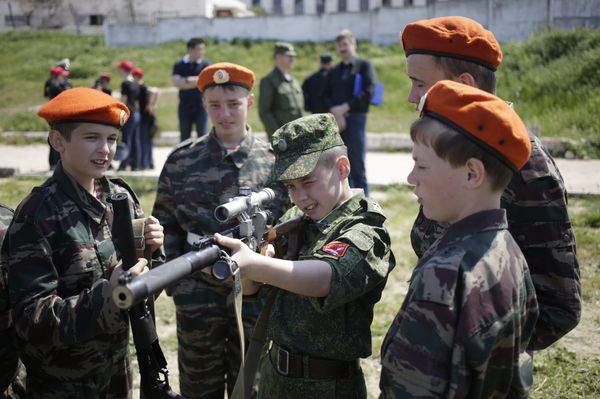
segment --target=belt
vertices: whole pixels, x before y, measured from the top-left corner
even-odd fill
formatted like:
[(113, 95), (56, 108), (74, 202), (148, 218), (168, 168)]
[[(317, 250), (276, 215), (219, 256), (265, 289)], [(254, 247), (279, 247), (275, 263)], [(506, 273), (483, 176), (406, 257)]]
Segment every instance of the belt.
[(347, 378), (358, 373), (360, 369), (360, 363), (359, 359), (348, 361), (318, 358), (296, 353), (292, 353), (273, 342), (270, 352), (270, 357), (273, 367), (282, 375), (292, 378), (331, 379), (342, 379)]

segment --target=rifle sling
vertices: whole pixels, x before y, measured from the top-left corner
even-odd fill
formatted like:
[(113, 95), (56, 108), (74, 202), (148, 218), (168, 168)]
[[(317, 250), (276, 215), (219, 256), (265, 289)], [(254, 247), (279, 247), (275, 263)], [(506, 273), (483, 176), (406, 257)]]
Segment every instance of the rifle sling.
[(242, 292), (241, 273), (239, 268), (233, 273), (233, 285), (231, 294), (236, 318), (236, 322), (238, 330), (238, 335), (240, 343), (240, 365), (237, 379), (233, 390), (231, 399), (243, 399), (245, 395), (244, 378), (239, 379), (239, 375), (243, 375), (245, 362), (245, 345), (244, 328), (242, 320), (242, 307), (243, 297)]

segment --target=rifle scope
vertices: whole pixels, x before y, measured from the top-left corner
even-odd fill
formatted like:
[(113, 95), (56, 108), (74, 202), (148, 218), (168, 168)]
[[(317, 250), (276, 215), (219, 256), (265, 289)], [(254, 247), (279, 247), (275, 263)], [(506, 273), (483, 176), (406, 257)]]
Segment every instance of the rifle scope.
[(275, 194), (273, 190), (269, 188), (265, 188), (256, 193), (249, 193), (248, 195), (236, 196), (229, 202), (216, 207), (214, 213), (215, 218), (220, 222), (225, 222), (233, 218), (237, 217), (240, 213), (244, 212), (253, 207), (260, 207), (264, 203), (269, 201), (275, 198)]

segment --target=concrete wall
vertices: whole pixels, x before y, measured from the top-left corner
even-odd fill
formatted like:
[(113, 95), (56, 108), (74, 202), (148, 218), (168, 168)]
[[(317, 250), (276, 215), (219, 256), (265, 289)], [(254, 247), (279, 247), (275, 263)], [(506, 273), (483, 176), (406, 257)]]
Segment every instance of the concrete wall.
[(201, 17), (157, 18), (155, 24), (137, 25), (111, 24), (105, 25), (105, 41), (108, 46), (126, 46), (130, 45), (147, 46), (175, 40), (186, 40), (193, 36), (213, 37), (225, 40), (237, 38), (286, 40), (291, 41), (331, 41), (341, 29), (350, 28), (358, 38), (385, 45), (397, 42), (398, 34), (407, 23), (420, 19), (448, 15), (462, 15), (475, 19), (492, 31), (500, 41), (525, 40), (531, 32), (549, 23), (562, 28), (571, 28), (582, 26), (600, 28), (600, 0), (459, 0), (449, 2), (435, 2), (428, 6), (420, 6), (397, 8), (383, 8), (367, 12), (355, 12), (315, 15), (270, 16), (210, 19)]
[(30, 26), (16, 27), (24, 29), (52, 29), (70, 31), (78, 31), (84, 33), (103, 33), (103, 27), (90, 25), (85, 19), (91, 15), (103, 15), (106, 21), (117, 24), (132, 24), (133, 22), (145, 24), (152, 23), (159, 17), (198, 16), (213, 17), (213, 0), (123, 0), (77, 1), (55, 0), (0, 0), (0, 31), (12, 30), (10, 19), (11, 14), (18, 17), (26, 16), (30, 22)]

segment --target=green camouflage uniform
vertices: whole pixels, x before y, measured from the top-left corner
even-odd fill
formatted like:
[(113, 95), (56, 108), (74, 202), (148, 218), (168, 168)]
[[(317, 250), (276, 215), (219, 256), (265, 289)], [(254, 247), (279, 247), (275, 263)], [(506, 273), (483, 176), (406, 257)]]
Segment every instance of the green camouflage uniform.
[[(528, 162), (513, 178), (502, 197), (502, 207), (507, 210), (509, 229), (525, 256), (535, 288), (540, 310), (540, 314), (528, 349), (539, 350), (546, 348), (575, 327), (579, 322), (581, 311), (581, 289), (579, 267), (577, 259), (575, 238), (567, 210), (567, 194), (562, 177), (551, 156), (543, 147), (538, 138), (531, 137), (532, 153)], [(411, 240), (414, 251), (419, 258), (445, 229), (446, 226), (427, 219), (423, 214), (421, 209), (411, 232)]]
[[(105, 178), (98, 180), (102, 187), (101, 203), (66, 174), (59, 162), (52, 177), (40, 187), (34, 188), (32, 192), (18, 207), (4, 244), (3, 253), (8, 253), (8, 283), (20, 356), (27, 369), (27, 392), (37, 398), (131, 398), (132, 381), (128, 349), (128, 317), (114, 305), (111, 296), (112, 290), (107, 280), (118, 261), (111, 235), (112, 207), (105, 201), (111, 193), (132, 191), (119, 179), (109, 181)], [(140, 219), (144, 214), (136, 203), (132, 211), (133, 216)]]
[(519, 398), (526, 397), (532, 382), (533, 364), (526, 348), (531, 337), (538, 313), (535, 293), (525, 260), (519, 248), (508, 231), (505, 210), (500, 209), (479, 212), (451, 225), (442, 237), (427, 250), (413, 271), (408, 292), (400, 310), (386, 336), (381, 350), (382, 368), (380, 384), (382, 398)]
[[(213, 129), (208, 135), (182, 143), (168, 157), (159, 179), (157, 197), (154, 205), (153, 214), (165, 228), (165, 249), (168, 259), (174, 259), (191, 249), (185, 238), (189, 232), (201, 235), (210, 235), (237, 225), (236, 221), (221, 224), (213, 217), (214, 209), (238, 194), (239, 187), (246, 186), (256, 191), (267, 186), (274, 161), (274, 155), (268, 144), (254, 137), (249, 129), (247, 136), (238, 149), (228, 154), (219, 142)], [(214, 282), (200, 271), (169, 290), (174, 299), (177, 315), (178, 355), (181, 394), (189, 398), (223, 398), (225, 382), (231, 395), (239, 367), (240, 352), (238, 335), (233, 307), (227, 298), (232, 286)], [(242, 307), (246, 338), (250, 332), (260, 311), (260, 304), (256, 301), (245, 301)], [(276, 218), (281, 214), (281, 205), (286, 195), (281, 184), (271, 185), (276, 191), (276, 200), (272, 202), (270, 208)]]
[[(383, 224), (386, 219), (379, 205), (364, 197), (361, 189), (355, 195), (318, 222), (303, 217), (302, 238), (303, 245), (300, 250), (298, 260), (316, 259), (327, 262), (332, 268), (331, 292), (324, 298), (308, 297), (280, 290), (274, 302), (268, 328), (268, 335), (273, 342), (292, 353), (310, 357), (350, 361), (368, 357), (371, 353), (371, 339), (370, 326), (373, 319), (373, 306), (379, 301), (389, 273), (395, 265), (395, 260), (390, 248), (390, 238)], [(344, 379), (319, 379), (286, 377), (279, 372), (270, 357), (262, 361), (259, 397), (270, 398), (366, 398), (366, 388), (361, 369)], [(325, 247), (331, 243), (342, 243), (342, 256), (335, 255)], [(295, 206), (283, 216), (282, 221), (303, 213)]]
[(302, 116), (303, 104), (303, 92), (298, 82), (291, 76), (286, 77), (276, 66), (271, 72), (261, 79), (260, 83), (259, 102), (259, 115), (270, 140), (274, 132), (283, 125)]
[[(0, 398), (18, 398), (24, 391), (23, 382), (17, 374), (19, 366), (18, 353), (14, 343), (14, 329), (12, 324), (8, 294), (8, 289), (6, 284), (7, 272), (6, 267), (4, 262), (6, 257), (0, 254), (0, 342), (3, 342), (0, 346)], [(0, 203), (0, 247), (2, 244), (3, 240), (13, 216), (13, 211)], [(19, 372), (24, 371), (22, 366), (20, 366)]]

